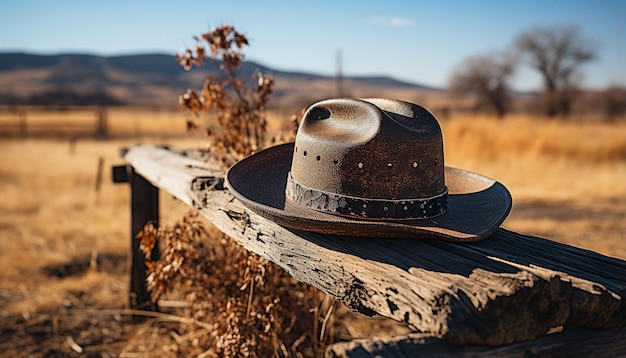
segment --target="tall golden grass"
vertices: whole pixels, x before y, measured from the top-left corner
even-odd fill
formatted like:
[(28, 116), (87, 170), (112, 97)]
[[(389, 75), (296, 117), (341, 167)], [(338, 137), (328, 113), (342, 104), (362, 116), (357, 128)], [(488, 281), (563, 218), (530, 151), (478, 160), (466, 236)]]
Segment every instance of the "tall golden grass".
[(626, 196), (626, 129), (624, 125), (609, 124), (594, 122), (575, 122), (526, 116), (509, 116), (504, 121), (486, 116), (456, 116), (449, 120), (441, 122), (443, 133), (447, 165), (464, 168), (487, 175), (502, 182), (511, 189), (514, 198), (525, 200), (566, 200), (585, 201)]

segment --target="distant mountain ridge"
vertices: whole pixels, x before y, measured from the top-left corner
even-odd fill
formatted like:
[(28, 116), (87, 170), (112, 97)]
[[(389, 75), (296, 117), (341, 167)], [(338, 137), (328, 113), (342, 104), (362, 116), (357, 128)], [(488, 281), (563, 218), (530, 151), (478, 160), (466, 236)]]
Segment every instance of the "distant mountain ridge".
[[(0, 53), (0, 104), (37, 104), (49, 94), (70, 93), (77, 98), (84, 96), (97, 103), (99, 96), (106, 100), (103, 104), (120, 104), (150, 106), (175, 106), (179, 95), (189, 88), (200, 89), (207, 74), (217, 74), (218, 68), (209, 64), (187, 72), (180, 66), (173, 55), (157, 54), (144, 54), (113, 56), (102, 56), (83, 54), (42, 55), (23, 53)], [(255, 62), (245, 61), (239, 73), (248, 79), (255, 71), (270, 72), (276, 80), (275, 89), (270, 105), (276, 107), (289, 107), (306, 105), (313, 101), (336, 96), (337, 88), (334, 77), (301, 72), (292, 72), (273, 69)], [(363, 77), (342, 77), (343, 96), (364, 97), (389, 97), (398, 98), (399, 93), (417, 97), (426, 92), (438, 92), (438, 89), (381, 76)]]

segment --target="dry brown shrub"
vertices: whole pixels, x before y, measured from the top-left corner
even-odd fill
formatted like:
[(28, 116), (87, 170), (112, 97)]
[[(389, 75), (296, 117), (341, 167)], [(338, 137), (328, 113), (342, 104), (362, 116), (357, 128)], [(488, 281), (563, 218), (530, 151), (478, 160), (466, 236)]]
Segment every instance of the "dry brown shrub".
[(193, 66), (200, 67), (208, 63), (217, 66), (220, 74), (207, 77), (201, 91), (189, 89), (179, 97), (179, 107), (187, 111), (187, 129), (204, 131), (210, 139), (210, 148), (213, 156), (228, 166), (265, 146), (266, 118), (266, 105), (271, 96), (274, 80), (271, 75), (258, 72), (253, 73), (250, 81), (238, 75), (244, 57), (241, 49), (249, 43), (246, 37), (232, 26), (224, 25), (195, 38), (197, 43), (194, 49), (187, 49), (183, 55), (176, 55), (177, 60), (186, 70), (190, 70)]
[[(155, 303), (162, 296), (174, 291), (184, 296), (188, 306), (185, 314), (196, 322), (203, 322), (209, 325), (190, 324), (180, 329), (184, 337), (189, 337), (185, 344), (172, 348), (182, 354), (227, 357), (314, 356), (322, 352), (324, 347), (313, 332), (320, 320), (315, 318), (317, 313), (327, 314), (330, 309), (327, 301), (321, 309), (309, 309), (320, 305), (320, 293), (316, 289), (296, 281), (278, 266), (253, 253), (248, 252), (227, 236), (210, 235), (194, 212), (187, 215), (172, 228), (156, 228), (151, 224), (146, 225), (141, 235), (141, 250), (145, 254), (148, 271), (147, 284)], [(165, 248), (159, 261), (151, 261), (151, 253), (157, 241)]]
[[(243, 248), (225, 235), (207, 231), (195, 212), (186, 216), (171, 228), (157, 228), (148, 223), (139, 235), (148, 273), (146, 283), (155, 304), (162, 297), (175, 292), (183, 295), (188, 305), (185, 314), (192, 319), (190, 324), (181, 328), (182, 335), (170, 349), (180, 354), (223, 357), (318, 356), (323, 353), (324, 345), (330, 341), (332, 329), (326, 329), (335, 300), (321, 300), (322, 295), (319, 291), (292, 278), (278, 266)], [(294, 138), (297, 127), (297, 118), (293, 118), (287, 131), (266, 142), (265, 135), (266, 128), (265, 107), (272, 92), (273, 78), (265, 74), (254, 72), (252, 84), (237, 75), (243, 60), (242, 48), (248, 44), (247, 38), (227, 24), (197, 38), (198, 45), (176, 58), (186, 70), (209, 62), (218, 65), (223, 77), (207, 77), (201, 92), (189, 90), (179, 98), (180, 105), (187, 113), (187, 127), (191, 130), (200, 129), (208, 135), (210, 144), (210, 158), (228, 166), (260, 149), (268, 142), (273, 144)], [(152, 261), (151, 252), (158, 242), (163, 254), (157, 261)]]

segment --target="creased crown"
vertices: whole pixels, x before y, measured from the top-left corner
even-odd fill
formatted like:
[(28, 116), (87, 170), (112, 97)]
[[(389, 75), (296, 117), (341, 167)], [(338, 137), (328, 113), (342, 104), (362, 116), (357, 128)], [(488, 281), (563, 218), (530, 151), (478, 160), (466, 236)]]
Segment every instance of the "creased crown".
[(290, 177), (301, 186), (323, 192), (358, 198), (396, 200), (434, 197), (445, 192), (443, 146), (441, 130), (435, 117), (423, 107), (406, 102), (386, 99), (334, 99), (315, 103), (305, 113), (297, 134)]

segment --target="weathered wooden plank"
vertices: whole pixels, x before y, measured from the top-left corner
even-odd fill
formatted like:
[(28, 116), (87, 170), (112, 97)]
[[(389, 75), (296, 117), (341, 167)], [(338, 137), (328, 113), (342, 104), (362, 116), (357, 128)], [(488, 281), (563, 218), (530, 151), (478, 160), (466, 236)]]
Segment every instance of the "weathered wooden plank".
[(501, 229), (488, 239), (474, 244), (463, 244), (433, 240), (354, 238), (310, 233), (281, 227), (247, 210), (224, 189), (217, 165), (196, 161), (194, 151), (178, 151), (146, 146), (137, 146), (129, 149), (125, 156), (126, 161), (156, 186), (168, 191), (184, 202), (199, 209), (204, 216), (246, 248), (278, 264), (297, 279), (320, 288), (352, 308), (368, 315), (379, 314), (405, 323), (414, 329), (459, 345), (496, 345), (534, 339), (556, 326), (606, 329), (626, 326), (626, 262), (589, 251), (538, 238), (521, 235)]
[(393, 357), (397, 358), (428, 357), (497, 357), (501, 358), (524, 357), (619, 357), (626, 356), (626, 328), (618, 328), (611, 330), (596, 331), (584, 330), (574, 330), (550, 334), (533, 341), (523, 342), (501, 346), (481, 346), (459, 347), (437, 338), (427, 336), (423, 334), (412, 334), (403, 336), (380, 338), (369, 340), (363, 339), (337, 343), (329, 347), (326, 352), (327, 357), (337, 358), (348, 357), (355, 358), (364, 357)]

